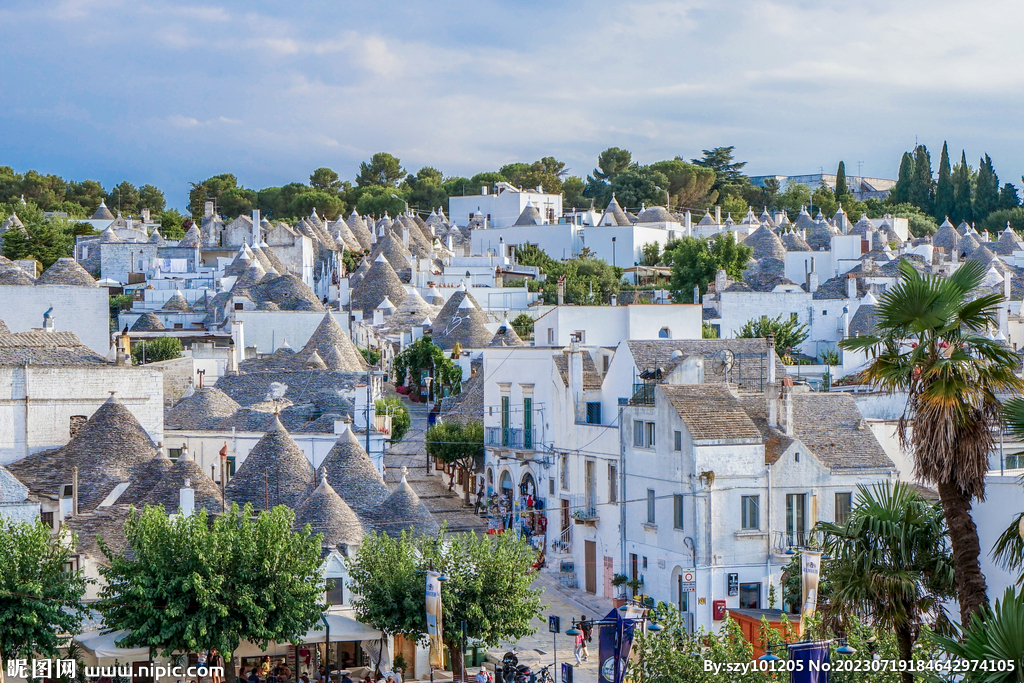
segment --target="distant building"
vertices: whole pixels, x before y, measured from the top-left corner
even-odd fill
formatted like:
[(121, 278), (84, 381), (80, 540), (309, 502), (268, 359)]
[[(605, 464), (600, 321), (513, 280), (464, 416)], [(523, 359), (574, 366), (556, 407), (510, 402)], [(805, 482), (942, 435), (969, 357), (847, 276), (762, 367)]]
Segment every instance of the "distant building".
[(505, 182), (498, 182), (493, 189), (487, 186), (481, 187), (478, 194), (449, 197), (450, 220), (454, 225), (467, 226), (472, 222), (482, 227), (508, 227), (516, 224), (526, 208), (532, 205), (536, 210), (536, 224), (555, 224), (562, 215), (562, 195), (545, 193), (542, 187), (531, 189), (516, 188)]
[[(897, 180), (847, 175), (846, 181), (852, 195), (857, 201), (864, 201), (868, 199), (885, 199), (897, 182)], [(787, 183), (804, 184), (813, 189), (817, 188), (823, 184), (831, 190), (835, 190), (837, 174), (818, 173), (814, 174), (787, 176), (778, 175), (750, 176), (750, 183), (757, 187), (764, 187), (764, 182), (768, 179), (776, 179), (779, 183), (780, 187), (784, 187)]]

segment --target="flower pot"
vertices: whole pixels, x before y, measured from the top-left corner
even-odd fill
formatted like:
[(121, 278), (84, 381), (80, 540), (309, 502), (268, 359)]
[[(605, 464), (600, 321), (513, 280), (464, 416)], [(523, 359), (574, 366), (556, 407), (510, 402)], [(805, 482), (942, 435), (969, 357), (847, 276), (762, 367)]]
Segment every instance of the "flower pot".
[(613, 606), (617, 609), (622, 607), (626, 604), (627, 600), (623, 597), (616, 597), (618, 598), (613, 598), (612, 603), (613, 601)]

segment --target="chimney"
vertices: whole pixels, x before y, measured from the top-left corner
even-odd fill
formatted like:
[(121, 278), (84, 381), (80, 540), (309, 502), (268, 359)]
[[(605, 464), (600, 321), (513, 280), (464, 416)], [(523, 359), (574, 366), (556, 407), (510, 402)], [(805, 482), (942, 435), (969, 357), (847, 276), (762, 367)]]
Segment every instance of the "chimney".
[(122, 333), (117, 336), (116, 357), (115, 365), (124, 367), (132, 365), (131, 356), (131, 346), (130, 339), (127, 333), (127, 325)]
[(811, 271), (807, 277), (807, 282), (808, 292), (813, 293), (819, 288), (819, 275), (815, 271)]
[(613, 306), (617, 306), (617, 295), (615, 294), (611, 294), (610, 299), (610, 305)]
[(252, 243), (254, 246), (258, 244), (262, 241), (260, 236), (261, 232), (260, 223), (261, 225), (261, 215), (259, 209), (253, 209), (252, 214)]
[(480, 191), (481, 196), (487, 196), (488, 194), (489, 189), (487, 185), (483, 185), (482, 187), (481, 185), (481, 193)]
[(245, 353), (244, 336), (243, 321), (236, 319), (232, 319), (232, 334), (233, 350), (231, 366), (233, 371), (238, 371), (240, 363), (245, 359)]
[(767, 354), (767, 360), (768, 364), (767, 371), (767, 380), (768, 384), (774, 384), (776, 381), (776, 367), (774, 363), (775, 357), (775, 339), (774, 334), (770, 333), (766, 336)]
[(688, 208), (684, 213), (684, 226), (686, 230), (686, 233), (689, 237), (692, 227), (692, 218), (691, 213)]
[(699, 305), (700, 303), (700, 289), (699, 285), (695, 285), (693, 293), (693, 303)]
[(570, 344), (569, 373), (569, 382), (575, 409), (575, 422), (580, 423), (586, 423), (586, 403), (583, 391), (583, 361), (578, 339), (574, 335)]
[(1012, 289), (1010, 276), (1006, 275), (1003, 280), (1003, 291), (1004, 301), (1001, 303), (998, 315), (998, 323), (999, 331), (1005, 339), (1009, 338), (1008, 322), (1009, 308), (1009, 303)]
[(72, 506), (71, 513), (73, 516), (77, 516), (79, 511), (79, 493), (78, 476), (79, 472), (77, 466), (72, 466)]
[(210, 201), (206, 201), (204, 205), (204, 218), (209, 218), (213, 217), (214, 211), (214, 202)]
[(180, 514), (184, 517), (188, 517), (192, 515), (195, 509), (195, 491), (191, 486), (191, 480), (185, 477), (184, 484), (179, 493), (179, 504)]
[(843, 311), (841, 318), (842, 324), (842, 338), (844, 339), (849, 337), (849, 324), (850, 320), (849, 307), (848, 305), (844, 306)]
[(719, 269), (715, 275), (715, 292), (719, 295), (729, 287), (729, 279), (727, 274), (724, 269)]
[(564, 305), (565, 283), (563, 278), (559, 278), (557, 282), (557, 305)]
[(721, 225), (721, 206), (716, 204), (715, 209), (715, 221), (717, 225)]
[(793, 382), (792, 378), (787, 376), (782, 381), (782, 392), (781, 396), (782, 402), (782, 421), (778, 427), (788, 436), (794, 435), (793, 400)]
[(857, 299), (857, 289), (856, 274), (849, 274), (847, 277), (847, 299)]
[(141, 217), (141, 221), (145, 224), (150, 222), (151, 218), (151, 210), (148, 208), (144, 208), (140, 210)]
[(44, 314), (43, 321), (43, 328), (44, 332), (50, 333), (54, 333), (54, 325), (52, 313), (53, 309), (51, 306)]
[(402, 240), (404, 245), (408, 248), (409, 242), (409, 231), (407, 227), (403, 226), (402, 231)]

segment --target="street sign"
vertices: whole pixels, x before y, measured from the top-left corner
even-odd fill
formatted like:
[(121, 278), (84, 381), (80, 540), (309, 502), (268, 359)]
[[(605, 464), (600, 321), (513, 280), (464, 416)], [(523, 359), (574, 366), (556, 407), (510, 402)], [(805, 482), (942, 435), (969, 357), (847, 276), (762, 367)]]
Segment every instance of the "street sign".
[(560, 633), (560, 617), (552, 615), (553, 616), (549, 616), (549, 632), (554, 633)]
[(739, 587), (738, 577), (738, 573), (728, 573), (728, 596), (734, 596), (738, 595)]
[(695, 582), (695, 572), (691, 571), (684, 571), (682, 574), (682, 581), (685, 583)]
[(696, 582), (682, 582), (682, 592), (695, 592), (696, 588)]

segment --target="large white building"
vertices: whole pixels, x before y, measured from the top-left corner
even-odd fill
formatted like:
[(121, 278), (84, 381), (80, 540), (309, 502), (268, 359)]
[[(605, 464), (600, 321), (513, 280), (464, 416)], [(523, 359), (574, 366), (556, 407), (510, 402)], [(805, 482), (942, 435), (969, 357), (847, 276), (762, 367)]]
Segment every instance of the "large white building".
[[(486, 220), (486, 225), (500, 228), (513, 225), (527, 207), (531, 205), (536, 208), (539, 220), (544, 224), (556, 223), (562, 215), (562, 194), (544, 193), (543, 188), (527, 189), (517, 188), (506, 182), (498, 182), (493, 188), (486, 186), (479, 188), (479, 194), (474, 193), (463, 196), (453, 196), (449, 198), (449, 220), (454, 224), (463, 227)], [(474, 254), (482, 253), (474, 250)]]

